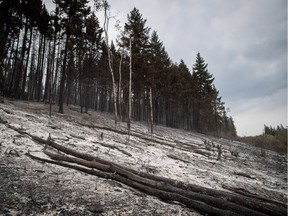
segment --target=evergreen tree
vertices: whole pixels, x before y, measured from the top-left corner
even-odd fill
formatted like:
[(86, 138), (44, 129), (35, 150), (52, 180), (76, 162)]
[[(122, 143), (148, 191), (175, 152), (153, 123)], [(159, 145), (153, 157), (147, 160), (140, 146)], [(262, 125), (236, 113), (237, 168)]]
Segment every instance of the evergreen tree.
[(165, 109), (165, 102), (164, 97), (165, 97), (164, 93), (166, 86), (165, 80), (167, 79), (167, 70), (171, 65), (171, 61), (166, 51), (162, 41), (161, 42), (156, 31), (153, 31), (151, 35), (149, 47), (149, 61), (148, 78), (147, 83), (152, 89), (154, 97), (154, 103), (153, 101), (155, 112), (155, 120), (157, 124), (161, 122), (163, 118), (163, 113)]
[(222, 122), (223, 120), (223, 130), (221, 134), (223, 136), (233, 137), (237, 137), (237, 133), (233, 118), (231, 116), (229, 117), (227, 116), (227, 112), (225, 109), (223, 112)]
[(150, 28), (146, 27), (146, 19), (144, 19), (138, 9), (134, 8), (128, 16), (128, 20), (124, 27), (124, 31), (122, 32), (121, 37), (119, 43), (120, 47), (121, 47), (128, 52), (129, 46), (130, 38), (133, 38), (132, 42), (132, 57), (133, 61), (132, 68), (133, 74), (134, 104), (134, 114), (136, 119), (139, 120), (143, 119), (144, 112), (145, 88), (145, 83), (147, 83), (148, 75), (148, 60), (149, 34)]
[(86, 45), (87, 45), (88, 54), (94, 58), (97, 59), (101, 58), (100, 57), (100, 48), (102, 37), (103, 30), (100, 26), (99, 21), (95, 14), (93, 12), (86, 20), (85, 27), (86, 31), (85, 33), (85, 37), (87, 41)]
[(181, 60), (179, 66), (178, 66), (181, 73), (182, 80), (181, 81), (181, 87), (182, 85), (181, 94), (181, 98), (182, 112), (181, 110), (182, 116), (181, 115), (182, 123), (182, 128), (187, 129), (191, 129), (192, 127), (192, 113), (193, 107), (192, 107), (194, 99), (195, 93), (195, 85), (194, 80), (190, 71), (187, 66), (184, 62), (185, 61)]
[(108, 55), (108, 49), (105, 42), (103, 41), (101, 44), (101, 56), (97, 64), (98, 68), (96, 76), (98, 92), (98, 104), (99, 104), (97, 108), (99, 110), (102, 112), (104, 111), (108, 111), (107, 108), (107, 96), (108, 92), (112, 91), (111, 86), (112, 86), (111, 77), (110, 72), (109, 74)]
[(287, 146), (287, 126), (286, 128), (281, 124), (282, 125), (277, 125), (277, 127), (275, 127), (264, 125), (264, 134), (267, 135), (271, 135), (273, 136), (279, 141), (286, 146)]
[(229, 131), (228, 131), (232, 137), (237, 137), (237, 133), (233, 118), (230, 116), (228, 122), (229, 120)]
[(213, 97), (213, 94), (215, 94), (215, 92), (212, 85), (214, 80), (213, 76), (209, 73), (207, 68), (208, 64), (206, 64), (204, 59), (201, 57), (200, 53), (197, 53), (195, 65), (194, 63), (193, 68), (193, 78), (195, 82), (196, 86), (196, 94), (194, 108), (194, 127), (197, 131), (202, 132), (204, 132), (208, 130), (210, 121), (212, 117), (213, 113), (211, 105)]
[(219, 96), (219, 92), (213, 84), (214, 93), (212, 101), (213, 112), (214, 118), (212, 123), (211, 121), (211, 125), (212, 129), (215, 133), (215, 134), (220, 135), (221, 133), (222, 126), (223, 122), (223, 117), (225, 109), (225, 104), (226, 103), (222, 102), (222, 98), (223, 97)]

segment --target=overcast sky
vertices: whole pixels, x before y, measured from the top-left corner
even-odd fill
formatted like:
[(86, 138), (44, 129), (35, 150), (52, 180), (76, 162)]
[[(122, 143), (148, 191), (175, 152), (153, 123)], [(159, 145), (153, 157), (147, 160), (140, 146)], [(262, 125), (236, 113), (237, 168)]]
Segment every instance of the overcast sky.
[[(111, 15), (115, 15), (123, 29), (124, 24), (127, 20), (127, 15), (135, 6), (147, 21), (147, 26), (156, 31), (163, 42), (169, 55), (174, 62), (179, 62), (182, 58), (192, 72), (192, 67), (195, 62), (197, 52), (199, 52), (208, 65), (208, 70), (215, 78), (215, 85), (230, 111), (229, 115), (233, 117), (239, 136), (257, 135), (263, 132), (264, 124), (275, 126), (280, 124), (287, 125), (287, 0), (167, 0), (108, 0), (111, 6)], [(114, 23), (111, 19), (110, 32), (110, 38), (115, 39), (118, 33), (114, 28)], [(50, 10), (51, 0), (44, 0)], [(96, 14), (100, 16), (101, 11)]]

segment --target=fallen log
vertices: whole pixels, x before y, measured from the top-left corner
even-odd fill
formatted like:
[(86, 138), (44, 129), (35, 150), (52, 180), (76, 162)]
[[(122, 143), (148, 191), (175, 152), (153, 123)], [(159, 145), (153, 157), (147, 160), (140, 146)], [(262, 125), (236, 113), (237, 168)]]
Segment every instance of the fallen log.
[(105, 164), (99, 163), (95, 161), (89, 161), (82, 159), (78, 158), (70, 157), (66, 155), (58, 153), (54, 153), (50, 150), (44, 149), (43, 152), (51, 158), (51, 159), (59, 161), (63, 161), (77, 164), (85, 166), (91, 168), (95, 168), (102, 171), (108, 172), (112, 171), (110, 169), (110, 166)]
[[(114, 174), (117, 174), (130, 180), (134, 182), (134, 184), (139, 183), (158, 190), (180, 195), (180, 196), (185, 197), (197, 201), (202, 202), (210, 206), (220, 209), (224, 211), (231, 211), (231, 212), (243, 215), (256, 215), (261, 216), (265, 215), (239, 205), (229, 202), (223, 199), (219, 198), (212, 197), (208, 195), (196, 193), (195, 192), (187, 191), (164, 182), (161, 182), (145, 178), (138, 175), (130, 172), (112, 163), (109, 166), (105, 165), (101, 165), (105, 167), (105, 168), (99, 166), (99, 164), (94, 161), (86, 161), (82, 159), (68, 157), (68, 156), (57, 153), (53, 153), (50, 151), (45, 150), (44, 153), (48, 155), (51, 158), (55, 160), (69, 162), (77, 163), (79, 165), (86, 166), (90, 168), (94, 168), (99, 169), (102, 171), (110, 172)], [(158, 196), (158, 194), (151, 191), (149, 193), (155, 196)]]
[(151, 195), (156, 196), (162, 199), (163, 201), (178, 202), (185, 204), (188, 207), (200, 212), (210, 215), (240, 215), (233, 212), (212, 207), (202, 202), (190, 199), (187, 197), (178, 194), (157, 189), (131, 180), (124, 177), (120, 175), (115, 174), (92, 169), (89, 169), (82, 167), (65, 163), (61, 161), (54, 161), (32, 155), (30, 153), (26, 153), (27, 156), (33, 159), (48, 163), (59, 165), (65, 167), (70, 168), (103, 178), (115, 180), (129, 186), (137, 189)]
[(251, 193), (243, 188), (240, 188), (230, 187), (226, 185), (222, 185), (222, 188), (226, 189), (239, 194), (250, 197), (255, 198), (259, 200), (264, 200), (262, 201), (278, 204), (285, 208), (287, 208), (287, 204), (283, 202), (277, 200), (269, 199), (265, 197), (259, 196), (261, 195)]
[[(197, 185), (189, 183), (185, 183), (180, 181), (177, 181), (163, 177), (152, 175), (148, 173), (138, 172), (139, 176), (144, 176), (151, 179), (164, 182), (169, 183), (183, 189), (192, 191), (197, 193), (206, 194), (215, 197), (221, 198), (230, 202), (232, 202), (240, 205), (268, 215), (274, 216), (275, 215), (287, 215), (287, 204), (284, 206), (280, 206), (277, 204), (273, 202), (272, 203), (267, 200), (264, 203), (263, 200), (259, 200), (255, 198), (244, 196), (240, 194), (236, 194), (229, 192), (207, 188)], [(134, 171), (130, 169), (130, 171), (132, 171), (133, 172)]]
[[(230, 202), (232, 202), (259, 212), (270, 215), (277, 215), (281, 216), (286, 214), (287, 205), (285, 209), (281, 206), (274, 204), (275, 203), (263, 202), (262, 200), (258, 200), (254, 198), (244, 196), (239, 194), (235, 194), (223, 191), (207, 188), (192, 184), (188, 184), (183, 182), (170, 179), (153, 175), (148, 173), (139, 172), (132, 169), (128, 168), (122, 166), (122, 168), (146, 178), (150, 179), (164, 182), (169, 183), (174, 186), (187, 190), (216, 197), (225, 199)], [(38, 137), (32, 136), (32, 139), (43, 144), (47, 144), (57, 149), (58, 150), (70, 155), (90, 161), (96, 161), (100, 163), (107, 164), (109, 165), (111, 162), (105, 160), (88, 154), (83, 154), (71, 149), (65, 147), (60, 145), (53, 141), (48, 139), (47, 141), (43, 139)]]

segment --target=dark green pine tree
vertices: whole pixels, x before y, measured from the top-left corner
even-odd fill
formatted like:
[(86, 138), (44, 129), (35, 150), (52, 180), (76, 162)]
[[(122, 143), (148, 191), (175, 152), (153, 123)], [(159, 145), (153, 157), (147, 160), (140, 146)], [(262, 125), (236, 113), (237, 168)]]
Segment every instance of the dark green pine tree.
[[(149, 47), (150, 52), (154, 59), (154, 62), (159, 63), (160, 63), (160, 66), (157, 67), (162, 68), (168, 67), (171, 65), (171, 61), (165, 48), (162, 41), (160, 40), (158, 35), (156, 31), (153, 31), (151, 35)], [(157, 66), (156, 64), (155, 66)]]
[(86, 32), (85, 34), (85, 38), (87, 41), (87, 46), (88, 54), (93, 58), (94, 58), (98, 59), (100, 56), (100, 52), (99, 52), (101, 44), (102, 36), (103, 31), (101, 27), (98, 19), (93, 12), (86, 20), (85, 25)]
[(138, 9), (134, 8), (128, 15), (128, 20), (124, 27), (124, 31), (121, 33), (121, 37), (119, 43), (120, 47), (129, 52), (129, 42), (131, 37), (133, 38), (132, 43), (132, 64), (133, 78), (133, 82), (134, 98), (133, 96), (134, 104), (134, 113), (136, 120), (142, 120), (144, 112), (144, 104), (143, 100), (144, 100), (145, 87), (145, 83), (147, 83), (148, 73), (148, 58), (149, 38), (149, 34), (150, 28), (146, 27), (146, 19), (144, 19)]
[(207, 132), (209, 129), (209, 122), (211, 122), (211, 118), (213, 118), (213, 111), (212, 102), (215, 92), (213, 88), (213, 83), (214, 79), (212, 75), (212, 74), (209, 73), (207, 68), (208, 64), (206, 64), (204, 59), (201, 57), (200, 53), (197, 53), (195, 65), (194, 63), (193, 68), (193, 79), (195, 83), (196, 87), (196, 94), (194, 104), (194, 112), (193, 116), (194, 122), (194, 129), (198, 131), (199, 132)]
[(188, 68), (182, 59), (178, 65), (174, 64), (169, 68), (166, 80), (166, 88), (164, 88), (164, 92), (166, 105), (166, 125), (172, 127), (182, 128), (186, 128), (186, 123), (184, 123), (184, 119), (186, 119), (188, 114), (187, 107), (188, 97), (188, 89), (190, 88), (192, 76)]
[(179, 106), (181, 106), (180, 113), (182, 114), (181, 117), (181, 128), (190, 130), (191, 128), (192, 130), (192, 111), (193, 99), (195, 91), (195, 84), (190, 71), (187, 66), (183, 60), (181, 60), (179, 66), (179, 71), (181, 75), (181, 84), (180, 82), (181, 88), (181, 95), (180, 100), (178, 103)]
[(222, 133), (226, 136), (231, 137), (237, 137), (237, 134), (236, 127), (235, 127), (233, 118), (230, 116), (229, 118), (226, 114), (226, 113), (225, 111), (224, 118), (224, 133)]
[(147, 51), (147, 47), (149, 42), (149, 34), (150, 28), (149, 28), (145, 26), (147, 21), (147, 20), (142, 17), (142, 15), (137, 8), (134, 8), (127, 17), (128, 20), (126, 24), (125, 22), (124, 30), (122, 33), (119, 45), (127, 49), (128, 51), (130, 37), (133, 37), (132, 52), (133, 50), (134, 55), (145, 53)]
[(161, 79), (166, 77), (165, 70), (166, 69), (171, 66), (171, 61), (167, 53), (163, 44), (160, 40), (156, 31), (152, 31), (149, 47), (149, 65), (148, 84), (154, 88), (157, 87), (155, 90), (160, 90)]
[(112, 85), (111, 76), (109, 72), (108, 57), (108, 49), (106, 43), (103, 41), (101, 44), (101, 56), (97, 63), (96, 77), (97, 83), (98, 95), (97, 100), (98, 98), (97, 105), (97, 109), (102, 112), (104, 111), (108, 111), (106, 104), (107, 104), (107, 96), (111, 89), (112, 92), (110, 85), (111, 87)]
[(212, 102), (213, 112), (214, 118), (209, 120), (213, 120), (209, 123), (210, 125), (210, 130), (214, 132), (214, 134), (219, 135), (221, 135), (223, 127), (223, 117), (225, 109), (225, 104), (226, 103), (222, 102), (222, 98), (223, 97), (219, 96), (219, 92), (213, 84), (213, 93)]
[(230, 116), (228, 122), (229, 120), (229, 131), (231, 136), (233, 137), (237, 137), (237, 133), (233, 118)]
[(164, 98), (165, 96), (164, 92), (167, 85), (165, 81), (167, 78), (167, 70), (171, 65), (171, 61), (169, 57), (161, 40), (160, 40), (156, 31), (153, 31), (151, 35), (149, 49), (149, 62), (148, 77), (147, 84), (152, 88), (153, 94), (153, 101), (155, 113), (154, 121), (155, 119), (156, 124), (162, 122), (164, 110), (165, 110), (165, 102)]

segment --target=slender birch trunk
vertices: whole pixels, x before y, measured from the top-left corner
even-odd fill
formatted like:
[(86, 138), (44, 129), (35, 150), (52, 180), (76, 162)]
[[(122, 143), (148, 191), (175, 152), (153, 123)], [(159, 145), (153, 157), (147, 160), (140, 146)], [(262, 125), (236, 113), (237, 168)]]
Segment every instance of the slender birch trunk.
[(118, 103), (119, 111), (119, 115), (120, 121), (122, 117), (121, 116), (122, 112), (121, 105), (122, 100), (121, 95), (122, 95), (121, 93), (122, 89), (121, 91), (122, 74), (122, 71), (121, 73), (122, 67), (123, 56), (121, 53), (121, 56), (119, 64), (119, 78), (118, 93)]
[(114, 71), (113, 73), (112, 56), (113, 58), (112, 53), (110, 49), (108, 37), (108, 36), (109, 18), (107, 14), (107, 6), (108, 6), (106, 1), (103, 1), (104, 5), (104, 26), (105, 40), (108, 51), (108, 58), (109, 68), (111, 75), (112, 79), (113, 97), (114, 106), (115, 124), (115, 130), (117, 126), (117, 87), (115, 82)]
[(25, 96), (25, 89), (27, 77), (28, 65), (30, 55), (30, 51), (32, 42), (33, 28), (32, 26), (30, 29), (30, 35), (28, 48), (27, 53), (27, 59), (24, 71), (24, 74), (21, 87), (22, 96), (21, 94), (22, 99), (28, 99), (29, 91), (27, 92), (27, 96)]

